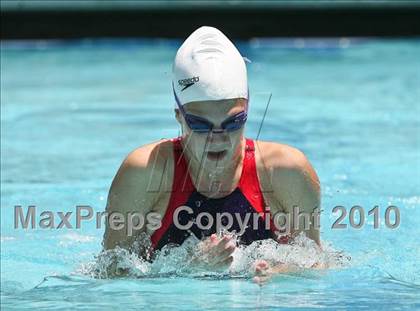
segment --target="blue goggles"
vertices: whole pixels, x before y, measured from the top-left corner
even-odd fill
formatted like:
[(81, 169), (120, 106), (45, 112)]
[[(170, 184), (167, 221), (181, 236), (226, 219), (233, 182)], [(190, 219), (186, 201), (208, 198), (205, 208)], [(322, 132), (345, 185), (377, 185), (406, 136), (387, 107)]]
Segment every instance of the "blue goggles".
[(177, 105), (190, 129), (195, 132), (202, 133), (214, 132), (214, 133), (227, 131), (228, 132), (232, 132), (238, 130), (243, 127), (247, 119), (247, 110), (238, 113), (225, 119), (221, 124), (221, 130), (213, 130), (214, 124), (208, 120), (199, 116), (187, 113), (184, 109), (177, 96), (174, 89), (173, 90), (174, 94)]

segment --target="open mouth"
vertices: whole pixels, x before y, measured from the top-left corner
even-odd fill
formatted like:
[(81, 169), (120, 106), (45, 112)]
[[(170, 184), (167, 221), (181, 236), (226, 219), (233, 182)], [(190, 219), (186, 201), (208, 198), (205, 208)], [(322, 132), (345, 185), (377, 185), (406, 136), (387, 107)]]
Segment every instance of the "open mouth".
[(225, 150), (221, 151), (208, 151), (207, 153), (207, 157), (208, 159), (213, 161), (217, 160), (221, 160), (222, 159), (226, 156), (227, 152), (228, 151)]

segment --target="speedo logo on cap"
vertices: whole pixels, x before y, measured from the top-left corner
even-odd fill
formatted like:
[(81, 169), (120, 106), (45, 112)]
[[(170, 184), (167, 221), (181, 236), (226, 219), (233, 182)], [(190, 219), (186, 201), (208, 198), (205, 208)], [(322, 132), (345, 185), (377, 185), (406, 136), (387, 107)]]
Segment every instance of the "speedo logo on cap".
[(199, 82), (199, 76), (194, 77), (180, 80), (178, 80), (178, 84), (181, 86), (185, 86), (181, 89), (181, 91), (185, 91), (184, 90), (198, 82)]

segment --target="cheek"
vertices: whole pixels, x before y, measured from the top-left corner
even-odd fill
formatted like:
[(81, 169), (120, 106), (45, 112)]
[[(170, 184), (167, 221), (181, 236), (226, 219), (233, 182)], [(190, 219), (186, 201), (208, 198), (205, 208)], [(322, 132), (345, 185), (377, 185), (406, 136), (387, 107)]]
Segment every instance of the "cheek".
[(194, 133), (190, 130), (185, 137), (185, 138), (188, 143), (189, 149), (197, 156), (195, 157), (200, 157), (204, 151), (206, 144), (206, 135), (202, 135), (200, 134)]
[(232, 149), (236, 149), (240, 144), (242, 140), (243, 136), (243, 129), (240, 129), (240, 130), (233, 132), (229, 134), (229, 138), (231, 143)]
[(231, 146), (230, 151), (229, 149), (230, 158), (238, 156), (241, 154), (241, 142), (243, 138), (243, 130), (239, 130), (236, 132), (231, 133), (229, 137)]

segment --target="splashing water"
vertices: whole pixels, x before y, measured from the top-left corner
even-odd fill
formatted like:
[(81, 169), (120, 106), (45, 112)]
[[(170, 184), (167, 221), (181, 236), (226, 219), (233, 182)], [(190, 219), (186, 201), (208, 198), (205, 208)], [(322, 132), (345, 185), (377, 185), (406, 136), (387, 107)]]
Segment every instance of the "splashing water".
[[(224, 271), (218, 271), (204, 270), (193, 265), (192, 256), (196, 251), (196, 247), (199, 240), (192, 234), (181, 246), (167, 245), (155, 254), (155, 258), (152, 262), (139, 256), (138, 246), (134, 247), (133, 252), (118, 247), (112, 250), (105, 250), (99, 253), (93, 261), (82, 265), (77, 269), (76, 273), (97, 278), (105, 278), (112, 277), (110, 271), (125, 271), (128, 277), (163, 277), (172, 276), (195, 277), (251, 277), (253, 273), (253, 265), (256, 260), (265, 260), (273, 266), (280, 264), (294, 265), (303, 270), (312, 268), (316, 265), (333, 269), (347, 266), (350, 262), (350, 258), (341, 252), (335, 250), (328, 243), (324, 243), (320, 249), (315, 242), (301, 233), (289, 244), (280, 244), (272, 239), (256, 241), (248, 246), (240, 245), (233, 254), (233, 262), (229, 269)], [(150, 245), (150, 239), (144, 235), (137, 239), (138, 244)], [(222, 237), (225, 233), (218, 236)]]

